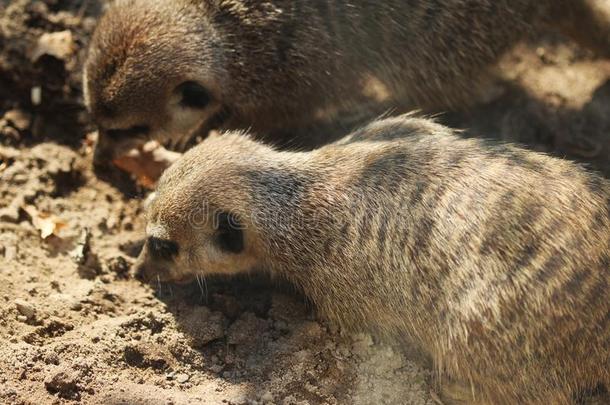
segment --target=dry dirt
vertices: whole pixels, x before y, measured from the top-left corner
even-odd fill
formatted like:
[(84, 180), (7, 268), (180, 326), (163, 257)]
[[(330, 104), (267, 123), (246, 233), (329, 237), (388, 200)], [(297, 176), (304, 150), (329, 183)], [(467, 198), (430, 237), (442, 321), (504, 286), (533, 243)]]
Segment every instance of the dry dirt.
[[(98, 1), (48, 0), (44, 1), (0, 0), (0, 403), (33, 404), (59, 403), (148, 404), (224, 403), (231, 404), (319, 404), (326, 403), (397, 404), (433, 404), (437, 401), (428, 371), (399, 348), (385, 346), (366, 335), (344, 336), (317, 320), (305, 301), (288, 287), (260, 279), (207, 280), (207, 286), (145, 286), (129, 277), (129, 269), (141, 246), (143, 191), (119, 177), (112, 183), (101, 181), (91, 171), (91, 128), (81, 102), (80, 67), (88, 37), (101, 7)], [(610, 172), (610, 60), (599, 60), (559, 38), (544, 38), (530, 44), (524, 44), (504, 59), (496, 85), (488, 90), (487, 100), (466, 112), (449, 113), (441, 117), (444, 122), (497, 138), (516, 141), (533, 148), (585, 162), (608, 176)]]

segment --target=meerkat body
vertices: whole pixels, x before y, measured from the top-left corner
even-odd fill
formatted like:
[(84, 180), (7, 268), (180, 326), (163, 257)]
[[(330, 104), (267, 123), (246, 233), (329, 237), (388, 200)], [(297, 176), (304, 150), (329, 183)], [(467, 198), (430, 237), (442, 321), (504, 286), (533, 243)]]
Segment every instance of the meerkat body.
[(439, 372), (472, 385), (474, 397), (496, 404), (535, 403), (570, 403), (576, 394), (610, 382), (610, 183), (572, 163), (510, 146), (458, 138), (451, 130), (424, 119), (401, 117), (375, 122), (340, 141), (311, 152), (279, 152), (236, 133), (204, 141), (165, 172), (148, 212), (147, 242), (139, 260), (138, 272), (143, 279), (184, 280), (198, 275), (263, 270), (293, 282), (310, 298), (322, 316), (345, 329), (374, 331), (388, 338), (413, 342), (430, 354)]
[[(390, 97), (383, 106), (438, 110), (468, 102), (489, 67), (499, 56), (527, 34), (546, 26), (557, 28), (606, 55), (610, 49), (610, 19), (596, 0), (388, 0), (384, 1), (350, 0), (118, 0), (102, 18), (92, 39), (84, 76), (85, 100), (101, 133), (95, 161), (105, 162), (146, 138), (180, 141), (197, 131), (205, 132), (214, 126), (223, 129), (250, 129), (255, 136), (297, 147), (318, 145), (329, 141), (334, 135), (327, 131), (300, 130), (314, 127), (323, 111), (347, 109), (366, 100), (360, 88), (371, 79)], [(352, 116), (344, 126), (361, 120)], [(376, 115), (380, 110), (371, 106), (371, 112)], [(339, 125), (341, 135), (347, 131)]]

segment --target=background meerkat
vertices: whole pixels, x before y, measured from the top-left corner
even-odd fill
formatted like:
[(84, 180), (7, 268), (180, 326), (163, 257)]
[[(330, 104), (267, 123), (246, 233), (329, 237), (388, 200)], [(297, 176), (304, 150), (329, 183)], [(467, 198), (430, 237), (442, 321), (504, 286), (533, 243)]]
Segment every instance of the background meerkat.
[(408, 339), (430, 354), (439, 372), (472, 384), (475, 397), (496, 404), (535, 403), (570, 403), (578, 394), (610, 381), (610, 182), (573, 163), (511, 146), (457, 137), (450, 129), (424, 119), (401, 117), (375, 122), (336, 143), (308, 152), (277, 151), (238, 133), (206, 140), (191, 150), (165, 172), (147, 214), (147, 241), (135, 268), (143, 280), (186, 281), (198, 275), (229, 274), (264, 269), (295, 284), (312, 300), (320, 314), (331, 322), (349, 330), (364, 328), (390, 338)]
[[(353, 125), (378, 114), (390, 106), (436, 110), (468, 102), (485, 75), (486, 69), (506, 50), (529, 33), (544, 26), (553, 27), (605, 55), (610, 51), (610, 16), (608, 2), (592, 0), (426, 0), (373, 2), (364, 0), (198, 0), (117, 0), (100, 21), (92, 40), (84, 72), (85, 101), (101, 131), (94, 161), (104, 164), (150, 137), (162, 141), (183, 142), (194, 133), (205, 133), (211, 128), (229, 129), (248, 128), (257, 136), (274, 142), (299, 147), (312, 147), (346, 133)], [(360, 90), (365, 82), (373, 83), (390, 98), (378, 106), (379, 98), (363, 96)], [(353, 111), (353, 105), (365, 104), (357, 113), (336, 117), (327, 111)], [(326, 126), (331, 122), (336, 123), (336, 134)]]

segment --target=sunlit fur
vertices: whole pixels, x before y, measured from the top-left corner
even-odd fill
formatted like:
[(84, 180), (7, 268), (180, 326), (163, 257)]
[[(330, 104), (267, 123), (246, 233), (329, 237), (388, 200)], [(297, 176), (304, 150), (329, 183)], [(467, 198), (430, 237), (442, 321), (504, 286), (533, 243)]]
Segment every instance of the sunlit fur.
[[(187, 153), (162, 176), (156, 195), (148, 210), (149, 235), (157, 231), (180, 245), (179, 258), (163, 268), (149, 262), (145, 248), (137, 269), (150, 279), (179, 280), (215, 273), (227, 274), (264, 269), (297, 285), (327, 320), (345, 329), (375, 331), (385, 338), (411, 342), (430, 355), (439, 374), (468, 384), (468, 395), (491, 404), (564, 404), (602, 383), (610, 384), (610, 182), (573, 163), (515, 147), (476, 139), (462, 139), (449, 129), (428, 120), (408, 116), (377, 121), (338, 142), (311, 152), (280, 152), (236, 132), (205, 141)], [(214, 247), (210, 213), (217, 209), (238, 215), (244, 226), (245, 250), (240, 254), (229, 254)]]
[[(215, 125), (225, 129), (250, 129), (255, 136), (291, 146), (313, 146), (327, 141), (367, 115), (368, 106), (356, 116), (342, 117), (342, 110), (353, 114), (353, 105), (368, 101), (374, 116), (387, 108), (421, 109), (438, 111), (471, 103), (480, 84), (485, 82), (489, 66), (518, 41), (535, 31), (554, 27), (607, 56), (610, 49), (610, 17), (596, 8), (604, 2), (588, 0), (267, 0), (117, 0), (101, 19), (92, 39), (84, 75), (85, 98), (93, 119), (103, 129), (123, 129), (138, 125), (151, 127), (147, 137), (181, 144), (193, 134)], [(177, 103), (175, 88), (184, 81), (195, 81), (206, 87), (214, 99), (206, 109), (187, 109)], [(130, 145), (102, 138), (97, 159), (110, 159)], [(363, 96), (363, 85), (371, 80), (386, 92), (382, 111), (374, 104), (380, 96)], [(335, 111), (336, 130), (312, 130), (327, 111)], [(214, 122), (222, 114), (222, 122)]]

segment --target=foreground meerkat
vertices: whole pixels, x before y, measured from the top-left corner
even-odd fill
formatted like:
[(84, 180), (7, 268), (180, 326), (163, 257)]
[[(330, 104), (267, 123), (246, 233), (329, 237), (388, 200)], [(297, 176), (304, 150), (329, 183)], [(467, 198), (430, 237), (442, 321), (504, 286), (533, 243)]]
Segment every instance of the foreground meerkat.
[(277, 151), (237, 132), (206, 140), (189, 151), (164, 173), (147, 213), (146, 242), (135, 269), (143, 280), (186, 281), (202, 275), (265, 271), (298, 285), (325, 319), (347, 330), (365, 330), (414, 343), (430, 355), (439, 371), (472, 384), (474, 396), (498, 404), (535, 403), (568, 404), (575, 395), (610, 381), (610, 183), (570, 162), (510, 146), (457, 137), (450, 129), (427, 120), (406, 116), (375, 122), (340, 141), (310, 152)]
[[(360, 89), (366, 82), (374, 82), (379, 92), (390, 96), (383, 109), (399, 106), (405, 109), (439, 110), (468, 101), (492, 63), (515, 43), (533, 31), (546, 26), (555, 28), (607, 56), (610, 50), (610, 7), (601, 0), (521, 0), (501, 1), (479, 0), (378, 0), (117, 0), (101, 19), (92, 39), (84, 71), (85, 100), (100, 133), (94, 162), (106, 163), (148, 139), (183, 143), (195, 133), (205, 134), (210, 128), (229, 129), (250, 129), (255, 136), (292, 147), (312, 147), (329, 141), (333, 136), (330, 130), (314, 130), (318, 117), (328, 110), (350, 110), (363, 99)], [(356, 123), (382, 112), (375, 105), (354, 116), (330, 118), (342, 135)]]

